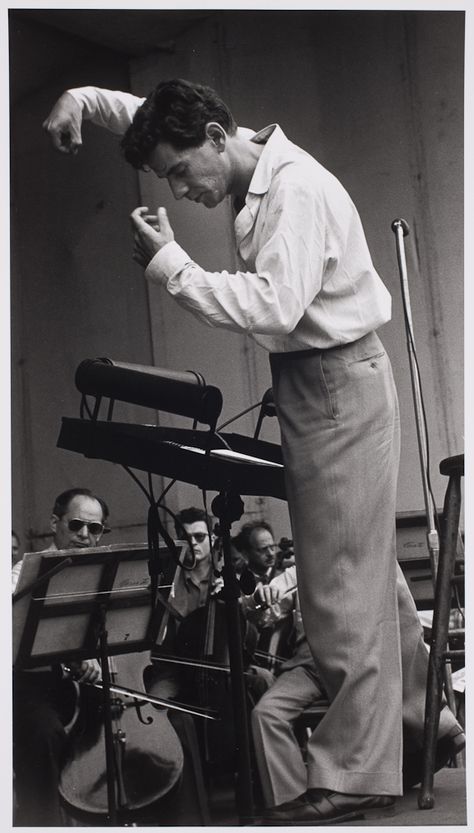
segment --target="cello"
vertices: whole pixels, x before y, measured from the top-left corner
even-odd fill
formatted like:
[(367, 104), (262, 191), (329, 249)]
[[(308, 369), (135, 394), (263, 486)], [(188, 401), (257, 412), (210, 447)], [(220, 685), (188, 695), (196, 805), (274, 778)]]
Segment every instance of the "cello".
[[(201, 706), (208, 705), (219, 714), (220, 720), (216, 723), (206, 721), (199, 726), (203, 760), (208, 774), (228, 772), (235, 772), (237, 767), (236, 752), (238, 745), (235, 733), (235, 720), (231, 685), (227, 598), (229, 583), (223, 585), (219, 568), (213, 574), (218, 580), (209, 582), (207, 603), (189, 614), (179, 625), (176, 641), (176, 662), (184, 661), (180, 696), (187, 702), (193, 702)], [(254, 654), (258, 638), (258, 631), (239, 610), (240, 628), (242, 640), (242, 653), (246, 695), (249, 709), (253, 706), (264, 689), (257, 690), (261, 681), (256, 672)], [(215, 551), (218, 555), (217, 564), (222, 566), (221, 539), (217, 538)], [(235, 575), (230, 580), (236, 582)]]
[[(117, 812), (121, 822), (127, 823), (168, 794), (178, 784), (183, 768), (183, 751), (179, 738), (164, 709), (156, 710), (146, 698), (143, 682), (143, 673), (149, 662), (148, 656), (138, 653), (109, 658), (111, 693), (115, 686), (144, 694), (144, 700), (132, 696), (116, 695), (110, 698), (113, 750), (113, 761), (116, 784)], [(70, 753), (62, 769), (59, 790), (66, 809), (73, 817), (104, 818), (109, 814), (109, 805), (104, 710), (98, 703), (97, 694), (87, 691), (82, 719), (78, 720), (71, 734)], [(84, 684), (80, 689), (98, 689), (97, 685)]]

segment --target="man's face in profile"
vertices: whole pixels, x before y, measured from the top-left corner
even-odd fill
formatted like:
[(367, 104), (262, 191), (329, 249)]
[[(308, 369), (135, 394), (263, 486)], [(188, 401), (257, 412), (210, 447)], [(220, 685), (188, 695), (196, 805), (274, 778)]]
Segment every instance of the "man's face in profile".
[(212, 139), (207, 138), (202, 145), (183, 150), (174, 148), (169, 142), (159, 142), (151, 154), (148, 162), (149, 166), (159, 178), (166, 178), (174, 197), (179, 200), (185, 197), (190, 200), (210, 208), (217, 206), (229, 192), (229, 175), (225, 150), (219, 149)]

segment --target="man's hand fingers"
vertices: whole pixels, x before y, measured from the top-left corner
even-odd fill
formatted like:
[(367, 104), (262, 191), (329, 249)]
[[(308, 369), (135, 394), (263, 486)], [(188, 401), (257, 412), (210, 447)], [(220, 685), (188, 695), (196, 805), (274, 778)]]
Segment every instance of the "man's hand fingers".
[(81, 107), (69, 93), (65, 92), (58, 100), (48, 116), (43, 123), (42, 127), (49, 135), (54, 147), (61, 152), (75, 155), (82, 144), (81, 128), (82, 120), (82, 111)]
[(78, 682), (95, 682), (99, 680), (101, 676), (101, 670), (100, 665), (97, 660), (92, 660), (90, 661), (83, 661), (80, 667), (80, 676), (78, 676)]
[(148, 207), (144, 206), (140, 206), (133, 210), (130, 216), (133, 227), (134, 225), (138, 229), (142, 229), (144, 222), (144, 215), (149, 212)]
[(157, 207), (157, 222), (161, 231), (165, 234), (170, 234), (174, 236), (171, 226), (169, 222), (167, 212), (164, 207)]
[(149, 257), (146, 257), (143, 252), (135, 248), (132, 254), (132, 259), (145, 269), (148, 265), (149, 261)]
[(77, 154), (79, 148), (82, 144), (82, 140), (80, 136), (73, 136), (69, 130), (70, 129), (64, 129), (46, 120), (43, 124), (43, 129), (48, 133), (55, 148), (61, 152), (74, 155)]
[(141, 251), (146, 255), (146, 263), (143, 265), (147, 266), (154, 256), (158, 252), (169, 242), (174, 241), (174, 235), (168, 221), (166, 211), (162, 208), (158, 208), (157, 214), (151, 214), (148, 206), (139, 206), (130, 214), (132, 229), (134, 233), (135, 247), (134, 259), (141, 264)]

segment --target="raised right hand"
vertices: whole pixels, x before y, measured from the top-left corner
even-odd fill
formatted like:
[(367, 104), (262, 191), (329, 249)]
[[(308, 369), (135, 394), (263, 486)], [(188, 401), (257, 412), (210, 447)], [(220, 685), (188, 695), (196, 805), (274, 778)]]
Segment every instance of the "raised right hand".
[(82, 120), (82, 108), (71, 94), (65, 91), (56, 102), (48, 116), (43, 123), (42, 127), (48, 133), (55, 148), (63, 153), (75, 155), (82, 144), (81, 130)]

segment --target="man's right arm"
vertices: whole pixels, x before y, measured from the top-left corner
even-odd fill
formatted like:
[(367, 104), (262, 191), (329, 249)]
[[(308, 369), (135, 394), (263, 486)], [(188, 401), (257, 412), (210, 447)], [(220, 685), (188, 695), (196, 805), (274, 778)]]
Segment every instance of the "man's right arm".
[(88, 86), (65, 91), (56, 102), (43, 124), (43, 128), (47, 131), (55, 148), (61, 152), (75, 155), (82, 144), (81, 128), (83, 119), (90, 120), (95, 124), (119, 135), (123, 135), (131, 123), (138, 107), (146, 100), (125, 92), (108, 90), (96, 87)]

